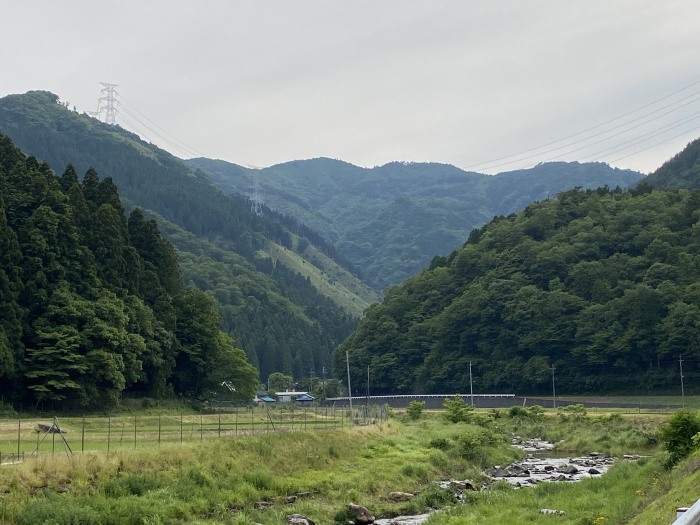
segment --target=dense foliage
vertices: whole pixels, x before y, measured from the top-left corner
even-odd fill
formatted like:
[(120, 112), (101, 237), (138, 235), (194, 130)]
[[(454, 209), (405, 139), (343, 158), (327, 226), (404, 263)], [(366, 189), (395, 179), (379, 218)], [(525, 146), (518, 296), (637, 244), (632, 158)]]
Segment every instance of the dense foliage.
[(243, 399), (251, 398), (257, 384), (257, 372), (246, 360), (245, 355), (220, 328), (220, 320), (214, 299), (198, 289), (184, 288), (174, 247), (161, 236), (154, 220), (146, 220), (139, 209), (133, 210), (127, 220), (115, 186), (110, 178), (102, 179), (90, 168), (81, 182), (70, 164), (59, 179), (47, 165), (23, 154), (7, 137), (0, 135), (0, 393), (6, 401), (61, 402), (64, 408), (107, 408), (116, 404), (124, 391), (135, 390), (156, 396), (174, 393), (198, 397), (214, 390), (222, 380), (234, 381)]
[[(295, 221), (273, 214), (267, 209), (262, 218), (251, 212), (250, 202), (240, 196), (226, 196), (200, 172), (194, 172), (180, 160), (116, 126), (110, 126), (65, 108), (52, 93), (40, 91), (0, 98), (0, 128), (24, 151), (44, 160), (59, 174), (71, 162), (79, 173), (93, 166), (101, 176), (112, 178), (128, 208), (138, 206), (144, 209), (144, 215), (157, 220), (160, 230), (177, 248), (185, 283), (212, 294), (218, 303), (225, 331), (237, 341), (264, 377), (275, 371), (291, 374), (298, 379), (331, 366), (331, 356), (336, 344), (348, 336), (357, 324), (358, 311), (349, 311), (319, 292), (311, 281), (270, 255), (272, 245), (296, 255), (304, 245), (320, 242), (319, 251), (333, 257), (333, 249), (320, 241), (320, 237)], [(365, 306), (377, 296), (370, 294), (356, 302)], [(299, 265), (314, 266), (299, 256)], [(346, 286), (340, 293), (350, 294)]]
[(693, 450), (700, 446), (700, 413), (688, 409), (684, 409), (675, 413), (662, 425), (661, 429), (660, 436), (665, 448), (669, 454), (668, 461), (669, 465), (675, 465), (690, 454)]
[(259, 186), (268, 206), (296, 218), (320, 233), (334, 245), (339, 255), (349, 260), (378, 291), (416, 274), (437, 254), (446, 254), (462, 245), (471, 230), (484, 224), (495, 216), (520, 211), (528, 204), (574, 187), (593, 188), (605, 185), (625, 188), (642, 178), (640, 173), (616, 169), (601, 163), (546, 163), (527, 170), (512, 171), (493, 176), (463, 171), (453, 166), (435, 163), (392, 163), (369, 169), (330, 159), (321, 158), (286, 163), (259, 170), (249, 169), (222, 161), (207, 159), (191, 159), (188, 164), (204, 171), (225, 191), (251, 194), (252, 188)]
[(521, 214), (497, 218), (483, 228), (473, 231), (464, 247), (447, 257), (436, 257), (427, 271), (389, 290), (383, 303), (370, 307), (356, 332), (339, 348), (338, 357), (348, 349), (354, 380), (360, 382), (369, 365), (374, 392), (468, 392), (471, 363), (476, 392), (513, 391), (522, 393), (551, 391), (553, 372), (560, 393), (679, 390), (679, 357), (683, 355), (686, 386), (698, 384), (700, 357), (700, 193), (686, 190), (652, 190), (646, 185), (626, 193), (619, 190), (570, 190), (557, 198), (528, 206)]
[(657, 170), (644, 180), (645, 182), (656, 187), (675, 188), (700, 189), (700, 139), (696, 139), (680, 152), (672, 158), (666, 162)]

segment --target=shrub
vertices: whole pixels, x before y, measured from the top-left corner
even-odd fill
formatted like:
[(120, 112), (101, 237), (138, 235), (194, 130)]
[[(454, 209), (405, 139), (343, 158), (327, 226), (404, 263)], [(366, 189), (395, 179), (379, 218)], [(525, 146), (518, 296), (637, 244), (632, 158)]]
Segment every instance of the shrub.
[(457, 501), (453, 490), (445, 489), (436, 484), (431, 484), (406, 506), (406, 511), (413, 513), (420, 513), (429, 508), (441, 508), (454, 503)]
[(587, 409), (581, 404), (574, 404), (558, 408), (557, 410), (562, 421), (581, 421), (587, 419)]
[(145, 474), (129, 474), (122, 477), (114, 478), (106, 481), (103, 486), (103, 491), (106, 496), (114, 498), (122, 497), (129, 495), (141, 496), (152, 490), (159, 488), (159, 484), (152, 476)]
[(463, 398), (457, 394), (452, 398), (446, 398), (443, 403), (443, 407), (445, 411), (444, 416), (447, 420), (453, 423), (464, 422), (468, 422), (474, 409), (473, 405), (465, 405)]
[(509, 417), (518, 419), (527, 418), (530, 416), (530, 412), (525, 408), (518, 405), (514, 405), (509, 409), (508, 414)]
[(540, 405), (532, 405), (527, 409), (531, 418), (533, 419), (540, 420), (544, 417), (545, 409)]
[(410, 420), (417, 420), (421, 418), (423, 411), (425, 407), (425, 402), (421, 401), (416, 401), (414, 400), (409, 403), (406, 412), (407, 415)]
[(10, 418), (11, 417), (16, 417), (17, 413), (11, 405), (4, 402), (0, 401), (0, 417)]
[(698, 442), (693, 439), (700, 431), (700, 414), (688, 409), (682, 409), (673, 414), (669, 420), (661, 427), (660, 435), (666, 449), (669, 453), (669, 464), (674, 465), (690, 454)]
[(441, 450), (447, 450), (451, 447), (450, 442), (448, 439), (440, 437), (441, 438), (435, 438), (431, 439), (429, 443), (429, 447)]
[(490, 449), (499, 442), (498, 436), (488, 429), (472, 426), (468, 426), (466, 432), (459, 435), (457, 439), (460, 456), (470, 461), (480, 464), (484, 464), (488, 461)]

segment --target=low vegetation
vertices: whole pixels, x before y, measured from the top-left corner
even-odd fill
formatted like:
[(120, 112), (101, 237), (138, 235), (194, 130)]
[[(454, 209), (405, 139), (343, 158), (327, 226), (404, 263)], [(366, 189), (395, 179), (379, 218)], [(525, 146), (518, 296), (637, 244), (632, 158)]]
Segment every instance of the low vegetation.
[[(538, 514), (540, 507), (565, 510), (556, 523), (586, 524), (621, 523), (649, 510), (658, 498), (665, 502), (658, 512), (666, 517), (669, 502), (682, 497), (669, 491), (686, 475), (696, 475), (700, 461), (691, 457), (671, 471), (664, 467), (669, 452), (663, 450), (659, 429), (667, 415), (590, 415), (581, 407), (548, 412), (539, 407), (484, 411), (461, 411), (459, 422), (449, 422), (444, 413), (413, 409), (414, 416), (396, 417), (379, 426), (273, 433), (256, 436), (233, 436), (202, 442), (170, 443), (72, 455), (40, 455), (23, 464), (0, 467), (1, 523), (70, 525), (95, 524), (282, 524), (287, 514), (298, 513), (311, 517), (316, 523), (347, 523), (347, 502), (363, 504), (379, 517), (424, 512), (428, 509), (444, 509), (430, 518), (430, 524), (495, 523), (504, 524), (549, 523), (553, 517)], [(542, 438), (557, 442), (557, 452), (576, 454), (597, 451), (619, 456), (632, 453), (646, 456), (636, 461), (620, 461), (607, 475), (579, 483), (543, 484), (533, 489), (515, 490), (498, 482), (486, 490), (467, 493), (464, 504), (458, 503), (453, 493), (439, 488), (434, 481), (450, 479), (471, 479), (478, 487), (490, 484), (482, 471), (489, 466), (508, 464), (524, 454), (510, 445), (512, 435)], [(419, 494), (410, 501), (394, 502), (387, 497), (392, 490)]]

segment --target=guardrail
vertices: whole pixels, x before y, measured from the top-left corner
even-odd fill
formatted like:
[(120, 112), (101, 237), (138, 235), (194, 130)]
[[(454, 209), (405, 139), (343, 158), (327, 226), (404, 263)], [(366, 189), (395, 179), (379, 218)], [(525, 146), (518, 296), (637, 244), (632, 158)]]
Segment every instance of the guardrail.
[(673, 525), (700, 525), (700, 498), (694, 505), (689, 508), (685, 509), (678, 509), (677, 514), (677, 519), (673, 523)]

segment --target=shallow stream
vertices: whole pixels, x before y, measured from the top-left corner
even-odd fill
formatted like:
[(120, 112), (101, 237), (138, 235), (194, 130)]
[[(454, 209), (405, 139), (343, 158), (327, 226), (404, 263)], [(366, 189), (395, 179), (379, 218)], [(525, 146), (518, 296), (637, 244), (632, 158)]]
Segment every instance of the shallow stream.
[[(514, 445), (528, 453), (526, 457), (505, 467), (494, 467), (484, 473), (491, 479), (491, 483), (502, 481), (507, 482), (517, 488), (534, 486), (543, 482), (575, 482), (588, 478), (603, 475), (614, 464), (614, 458), (604, 454), (594, 453), (584, 456), (573, 457), (569, 455), (560, 457), (554, 450), (555, 444), (539, 440), (530, 440), (524, 441), (514, 438)], [(419, 525), (427, 521), (430, 514), (426, 514), (380, 519), (373, 522), (378, 525)], [(447, 489), (473, 485), (470, 481), (458, 482), (452, 480), (439, 482), (440, 486)], [(458, 499), (461, 499), (462, 492), (467, 489), (457, 488), (455, 492)], [(625, 456), (626, 459), (637, 460), (640, 456)]]

